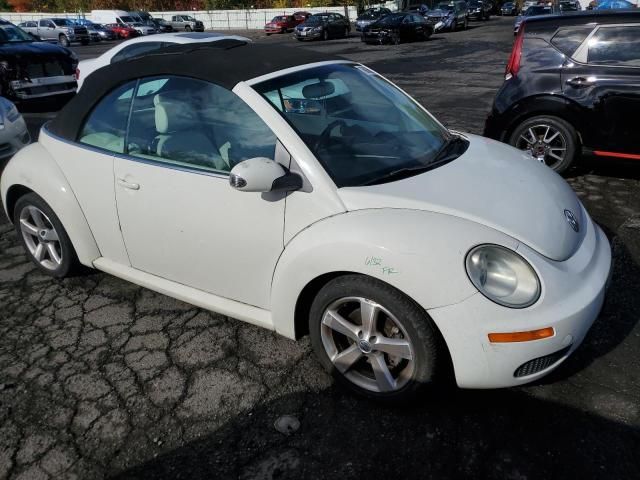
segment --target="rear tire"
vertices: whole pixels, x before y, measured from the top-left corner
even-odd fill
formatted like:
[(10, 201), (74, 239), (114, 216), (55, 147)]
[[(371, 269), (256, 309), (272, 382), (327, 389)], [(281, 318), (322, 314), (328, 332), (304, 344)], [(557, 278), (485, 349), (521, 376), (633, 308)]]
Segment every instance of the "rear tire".
[[(542, 115), (529, 118), (520, 123), (513, 131), (509, 138), (509, 144), (531, 154), (533, 158), (537, 159), (544, 155), (545, 164), (560, 174), (568, 170), (574, 162), (579, 151), (578, 136), (573, 126), (559, 117)], [(564, 153), (561, 160), (552, 155), (560, 156)], [(552, 136), (552, 140), (548, 141)]]
[(59, 41), (60, 45), (64, 47), (68, 47), (70, 46), (70, 42), (67, 36), (63, 34), (60, 34), (59, 37)]
[(29, 258), (38, 268), (41, 272), (56, 278), (63, 278), (79, 270), (81, 266), (78, 260), (75, 250), (67, 233), (57, 216), (48, 204), (39, 196), (33, 192), (20, 197), (15, 205), (13, 215), (14, 224), (20, 240)]
[[(375, 400), (398, 403), (411, 399), (423, 388), (436, 382), (445, 365), (446, 351), (437, 328), (423, 309), (397, 289), (376, 279), (361, 275), (346, 275), (328, 282), (316, 296), (311, 307), (309, 321), (311, 343), (322, 365), (334, 376), (337, 381), (356, 394)], [(395, 342), (393, 349), (384, 346)]]

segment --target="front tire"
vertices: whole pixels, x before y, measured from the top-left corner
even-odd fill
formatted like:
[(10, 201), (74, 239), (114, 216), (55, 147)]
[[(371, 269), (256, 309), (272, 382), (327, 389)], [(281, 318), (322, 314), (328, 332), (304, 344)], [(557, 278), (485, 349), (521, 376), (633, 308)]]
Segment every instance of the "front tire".
[(68, 47), (70, 46), (70, 42), (67, 36), (63, 34), (60, 34), (59, 37), (59, 41), (60, 45), (64, 47)]
[(321, 363), (340, 383), (361, 396), (388, 402), (402, 402), (414, 396), (424, 387), (433, 383), (441, 367), (444, 356), (438, 331), (428, 315), (414, 302), (396, 289), (376, 279), (361, 275), (345, 275), (329, 282), (319, 292), (313, 302), (310, 312), (309, 325), (312, 345)]
[(573, 163), (578, 152), (578, 137), (574, 127), (561, 118), (553, 116), (537, 116), (525, 120), (514, 129), (509, 139), (509, 144), (528, 153), (533, 157), (559, 173), (567, 171)]
[(185, 27), (185, 31), (187, 32), (191, 32), (192, 30), (192, 28), (188, 25), (186, 26)]
[(329, 33), (327, 29), (323, 29), (322, 36), (322, 40), (325, 41), (329, 40)]
[(69, 237), (61, 222), (51, 208), (41, 197), (34, 193), (29, 193), (19, 198), (14, 208), (13, 217), (15, 227), (21, 242), (29, 258), (43, 273), (56, 278), (63, 278), (78, 270), (80, 266), (76, 253)]

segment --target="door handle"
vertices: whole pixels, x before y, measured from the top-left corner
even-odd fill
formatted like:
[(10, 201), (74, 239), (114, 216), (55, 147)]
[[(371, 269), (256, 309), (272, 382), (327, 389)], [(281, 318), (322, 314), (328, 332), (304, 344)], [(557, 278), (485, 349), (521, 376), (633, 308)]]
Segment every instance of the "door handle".
[(125, 180), (121, 178), (118, 178), (117, 181), (118, 185), (119, 185), (125, 188), (133, 190), (139, 190), (141, 186), (137, 183), (132, 183)]
[(567, 84), (574, 87), (579, 88), (590, 86), (594, 85), (596, 82), (595, 78), (589, 77), (590, 78), (580, 77), (574, 77), (567, 80), (566, 83)]

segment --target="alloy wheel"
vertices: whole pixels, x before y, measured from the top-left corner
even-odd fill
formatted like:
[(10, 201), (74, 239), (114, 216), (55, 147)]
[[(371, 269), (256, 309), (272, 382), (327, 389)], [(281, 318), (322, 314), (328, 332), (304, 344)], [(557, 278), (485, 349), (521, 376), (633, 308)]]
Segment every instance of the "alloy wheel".
[(344, 297), (335, 301), (328, 306), (323, 314), (321, 328), (321, 341), (329, 359), (337, 370), (352, 383), (364, 389), (377, 393), (398, 391), (403, 388), (412, 377), (415, 368), (414, 351), (411, 340), (401, 322), (382, 305), (362, 297)]
[(20, 228), (25, 243), (30, 253), (41, 266), (48, 270), (56, 270), (62, 263), (63, 257), (59, 236), (53, 224), (44, 212), (31, 204), (22, 209), (20, 216)]
[(516, 148), (526, 151), (540, 162), (545, 164), (551, 168), (555, 168), (563, 162), (565, 158), (567, 149), (567, 141), (563, 134), (556, 127), (542, 123), (529, 126), (520, 133), (516, 142)]

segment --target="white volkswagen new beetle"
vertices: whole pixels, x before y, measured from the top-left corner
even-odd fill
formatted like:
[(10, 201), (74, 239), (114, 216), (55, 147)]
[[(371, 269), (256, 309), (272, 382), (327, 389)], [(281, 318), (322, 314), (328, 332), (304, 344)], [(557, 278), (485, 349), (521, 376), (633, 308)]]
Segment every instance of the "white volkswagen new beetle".
[(460, 387), (487, 388), (519, 385), (539, 378), (553, 370), (578, 347), (601, 308), (611, 263), (609, 242), (562, 177), (512, 147), (480, 137), (449, 131), (399, 88), (363, 65), (299, 49), (223, 40), (209, 44), (178, 46), (128, 62), (127, 69), (109, 65), (88, 78), (81, 92), (41, 132), (39, 142), (20, 151), (7, 165), (0, 182), (3, 203), (30, 257), (43, 272), (62, 278), (81, 263), (204, 308), (267, 328), (293, 339), (309, 333), (321, 362), (343, 383), (361, 395), (396, 401), (429, 384), (451, 364)]

